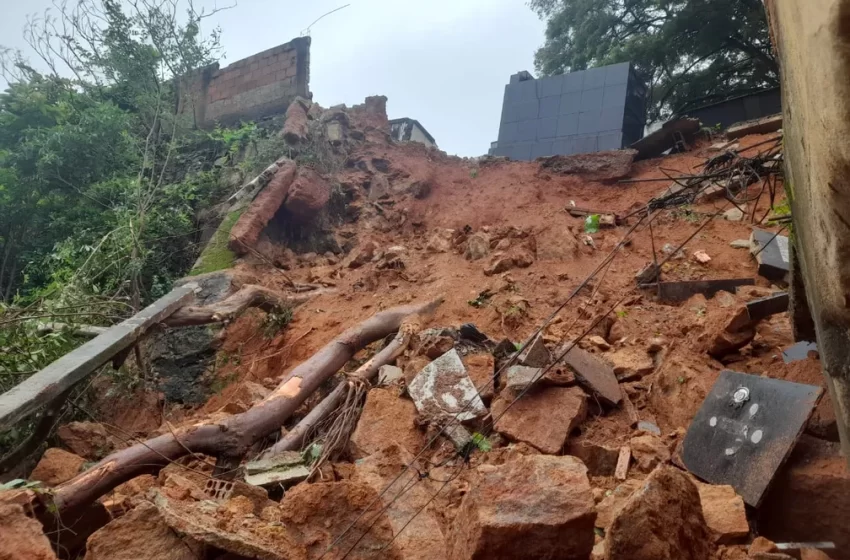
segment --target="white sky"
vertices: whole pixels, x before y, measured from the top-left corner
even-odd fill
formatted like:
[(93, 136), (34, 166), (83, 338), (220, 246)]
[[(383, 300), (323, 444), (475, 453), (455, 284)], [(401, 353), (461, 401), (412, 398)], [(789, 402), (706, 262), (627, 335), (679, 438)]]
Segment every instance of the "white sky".
[[(340, 103), (358, 104), (368, 95), (387, 95), (389, 118), (409, 117), (418, 119), (435, 138), (440, 148), (451, 154), (474, 156), (485, 154), (491, 142), (497, 138), (503, 92), (511, 74), (523, 69), (533, 72), (533, 53), (544, 41), (544, 25), (522, 0), (350, 0), (350, 6), (326, 17), (312, 27), (310, 88), (316, 101), (325, 107)], [(237, 7), (216, 14), (214, 23), (222, 27), (222, 42), (226, 56), (222, 66), (295, 38), (320, 15), (345, 4), (347, 0), (278, 1), (264, 0), (239, 0)], [(28, 14), (39, 13), (51, 5), (51, 0), (0, 0), (0, 45), (27, 50), (20, 34)], [(196, 5), (213, 6), (212, 1), (196, 0)], [(218, 0), (219, 7), (229, 0)]]

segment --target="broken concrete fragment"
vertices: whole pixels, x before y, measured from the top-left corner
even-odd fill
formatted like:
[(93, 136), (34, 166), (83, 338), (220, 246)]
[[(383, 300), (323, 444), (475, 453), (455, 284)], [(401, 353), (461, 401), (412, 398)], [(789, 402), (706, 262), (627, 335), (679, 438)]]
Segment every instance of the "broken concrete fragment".
[(56, 556), (51, 547), (50, 542), (44, 533), (41, 523), (26, 515), (22, 506), (17, 504), (0, 504), (0, 543), (2, 543), (2, 550), (0, 556), (3, 560), (56, 560)]
[(484, 465), (478, 468), (481, 479), (465, 496), (448, 536), (448, 556), (449, 560), (537, 558), (587, 559), (593, 547), (595, 511), (585, 467), (578, 459), (567, 456), (526, 455), (499, 466)]
[(651, 472), (657, 465), (669, 462), (671, 457), (670, 451), (661, 439), (655, 435), (645, 434), (640, 436), (634, 437), (630, 440), (631, 453), (635, 461), (635, 465), (638, 470), (645, 473)]
[(240, 216), (229, 232), (228, 248), (240, 255), (247, 253), (249, 249), (255, 247), (262, 232), (283, 204), (289, 192), (289, 188), (295, 177), (297, 167), (294, 162), (287, 160), (281, 164), (269, 182), (257, 196), (248, 208)]
[(446, 557), (446, 544), (434, 505), (428, 503), (436, 489), (429, 488), (430, 481), (425, 480), (408, 488), (402, 499), (394, 500), (395, 496), (418, 475), (413, 469), (396, 480), (397, 475), (413, 460), (414, 455), (397, 445), (391, 445), (383, 450), (355, 463), (353, 481), (366, 483), (378, 494), (382, 493), (380, 506), (387, 508), (386, 514), (399, 548), (404, 551), (404, 560), (434, 560)]
[(751, 251), (759, 265), (758, 270), (759, 275), (773, 281), (785, 281), (790, 269), (789, 237), (757, 229), (754, 229), (751, 235)]
[(715, 535), (717, 544), (726, 544), (738, 541), (748, 536), (750, 531), (743, 500), (730, 485), (713, 485), (696, 482), (704, 517), (709, 528)]
[(469, 376), (457, 350), (452, 349), (429, 364), (415, 377), (408, 387), (408, 392), (421, 416), (427, 419), (439, 419), (447, 416), (454, 417), (464, 423), (484, 416), (488, 413), (483, 402)]
[(528, 388), (534, 382), (539, 380), (544, 369), (537, 367), (530, 367), (519, 365), (513, 365), (506, 370), (504, 388), (509, 391), (517, 395)]
[(698, 491), (687, 475), (673, 467), (667, 466), (654, 471), (616, 514), (606, 533), (606, 560), (710, 560), (714, 558), (715, 546), (702, 513)]
[(778, 114), (756, 119), (737, 123), (729, 127), (726, 131), (726, 137), (730, 140), (734, 140), (746, 136), (754, 134), (765, 134), (777, 131), (782, 128), (783, 118), (782, 114)]
[(329, 183), (310, 167), (300, 166), (290, 187), (284, 206), (292, 219), (302, 222), (307, 222), (316, 218), (329, 201), (331, 190)]
[(631, 459), (631, 450), (629, 446), (622, 446), (619, 450), (614, 476), (618, 480), (626, 480)]
[(46, 486), (56, 486), (73, 478), (79, 473), (81, 468), (86, 462), (82, 457), (58, 448), (48, 448), (44, 453), (29, 477), (30, 480), (39, 481)]
[(564, 356), (563, 360), (575, 373), (577, 382), (586, 388), (604, 403), (613, 406), (618, 404), (622, 401), (621, 392), (613, 368), (601, 359), (578, 347), (574, 347)]
[(91, 535), (87, 541), (85, 559), (90, 560), (136, 560), (143, 558), (170, 560), (194, 560), (198, 557), (193, 549), (198, 549), (197, 545), (182, 538), (169, 527), (156, 507), (149, 502), (142, 502), (127, 514), (111, 522)]
[(517, 400), (499, 398), (492, 404), (492, 415), (495, 420), (495, 430), (512, 440), (525, 442), (545, 453), (554, 454), (559, 453), (564, 446), (571, 431), (585, 419), (587, 410), (586, 397), (582, 390), (578, 388), (550, 387), (527, 393)]
[(286, 487), (307, 479), (311, 470), (305, 463), (301, 453), (294, 451), (283, 451), (271, 457), (256, 461), (252, 461), (245, 464), (245, 482), (255, 486), (267, 486), (280, 484)]
[(404, 378), (404, 374), (402, 369), (396, 366), (390, 365), (382, 365), (378, 372), (378, 386), (384, 386), (391, 385)]
[(744, 213), (741, 208), (733, 207), (722, 214), (723, 218), (728, 221), (742, 221), (744, 217)]
[(632, 164), (639, 151), (630, 149), (623, 149), (565, 156), (559, 155), (539, 159), (541, 168), (553, 173), (565, 175), (580, 175), (586, 179), (598, 181), (614, 181), (628, 176), (631, 171)]
[(285, 120), (281, 135), (287, 143), (294, 144), (305, 142), (307, 140), (309, 132), (308, 123), (308, 101), (298, 97), (293, 100), (288, 107), (285, 116)]
[(368, 456), (394, 444), (400, 445), (412, 453), (418, 453), (424, 444), (424, 435), (416, 426), (416, 409), (413, 403), (396, 395), (394, 390), (377, 388), (369, 391), (357, 427), (351, 437), (352, 455), (356, 458)]
[(551, 357), (549, 352), (544, 343), (542, 333), (540, 333), (528, 344), (518, 357), (517, 360), (521, 365), (536, 368), (545, 368), (551, 362)]
[(747, 249), (751, 249), (751, 244), (750, 240), (746, 239), (740, 239), (738, 240), (733, 240), (730, 244), (731, 248)]

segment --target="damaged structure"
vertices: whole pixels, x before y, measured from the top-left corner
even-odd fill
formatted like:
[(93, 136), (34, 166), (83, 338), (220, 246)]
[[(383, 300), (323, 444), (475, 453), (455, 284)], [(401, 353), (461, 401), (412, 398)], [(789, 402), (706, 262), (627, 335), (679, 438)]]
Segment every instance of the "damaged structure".
[[(317, 560), (321, 558), (473, 559), (552, 558), (608, 560), (850, 559), (846, 517), (850, 507), (850, 476), (840, 449), (841, 418), (832, 407), (839, 393), (822, 377), (820, 356), (809, 345), (787, 362), (780, 351), (795, 345), (793, 274), (782, 271), (787, 216), (777, 215), (785, 196), (783, 132), (745, 134), (735, 141), (707, 139), (657, 161), (636, 161), (636, 150), (554, 156), (535, 162), (455, 158), (421, 143), (393, 141), (384, 97), (369, 97), (362, 105), (325, 108), (300, 95), (290, 100), (279, 136), (288, 148), (268, 168), (228, 193), (194, 271), (169, 294), (132, 319), (111, 328), (0, 397), (0, 426), (7, 428), (32, 415), (48, 421), (71, 387), (152, 336), (165, 339), (146, 352), (151, 360), (175, 360), (181, 367), (160, 367), (130, 399), (117, 400), (104, 384), (90, 421), (64, 423), (30, 451), (40, 460), (0, 489), (0, 541), (8, 558), (170, 558)], [(167, 342), (201, 327), (211, 332), (191, 339), (216, 359), (190, 363)], [(165, 398), (165, 389), (183, 382), (209, 391), (198, 402)], [(1, 471), (11, 473), (24, 462), (13, 452), (14, 461), (0, 460)], [(555, 82), (517, 80), (521, 88), (552, 86)], [(284, 328), (267, 329), (285, 316)]]

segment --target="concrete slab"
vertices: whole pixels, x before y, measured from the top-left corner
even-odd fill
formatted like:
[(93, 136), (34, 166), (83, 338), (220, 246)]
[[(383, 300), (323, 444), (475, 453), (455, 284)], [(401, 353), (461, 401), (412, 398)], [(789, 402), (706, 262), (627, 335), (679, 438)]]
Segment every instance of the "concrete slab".
[(562, 360), (575, 372), (577, 382), (588, 390), (602, 402), (609, 405), (614, 406), (620, 403), (622, 399), (622, 394), (613, 369), (610, 365), (596, 356), (578, 347), (573, 347)]
[(457, 350), (452, 349), (423, 368), (410, 384), (408, 391), (420, 415), (427, 419), (438, 419), (448, 417), (455, 417), (463, 423), (485, 416), (488, 412), (474, 385), (469, 376)]

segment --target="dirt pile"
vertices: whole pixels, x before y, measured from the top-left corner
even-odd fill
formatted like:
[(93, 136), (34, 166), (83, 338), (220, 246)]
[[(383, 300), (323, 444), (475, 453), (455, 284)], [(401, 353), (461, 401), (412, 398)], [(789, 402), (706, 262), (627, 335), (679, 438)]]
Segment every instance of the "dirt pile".
[[(378, 311), (402, 304), (445, 298), (428, 324), (417, 325), (404, 352), (393, 358), (397, 369), (382, 369), (380, 388), (364, 384), (351, 374), (385, 346), (379, 341), (356, 355), (335, 379), (322, 385), (280, 431), (284, 437), (341, 382), (362, 388), (362, 399), (342, 404), (339, 415), (354, 414), (349, 443), (304, 482), (273, 485), (250, 498), (233, 490), (249, 485), (210, 480), (212, 458), (189, 457), (150, 484), (119, 488), (114, 520), (88, 539), (88, 555), (162, 550), (163, 557), (181, 558), (187, 551), (208, 558), (517, 558), (735, 558), (760, 531), (780, 541), (825, 539), (839, 545), (834, 558), (850, 558), (850, 546), (843, 534), (850, 493), (833, 493), (850, 482), (835, 445), (834, 419), (822, 401), (807, 428), (818, 451), (800, 448), (780, 473), (762, 508), (747, 511), (732, 487), (694, 481), (679, 468), (682, 437), (723, 368), (820, 385), (817, 357), (786, 365), (781, 350), (793, 342), (787, 313), (751, 321), (745, 305), (783, 287), (759, 276), (756, 260), (732, 242), (750, 237), (748, 221), (707, 220), (730, 205), (723, 198), (658, 208), (650, 230), (641, 212), (672, 185), (664, 173), (689, 174), (714, 154), (704, 147), (654, 160), (632, 162), (634, 153), (616, 153), (539, 163), (457, 159), (420, 144), (392, 144), (386, 133), (385, 98), (370, 98), (362, 107), (323, 109), (307, 101), (291, 105), (293, 116), (282, 133), (298, 156), (278, 162), (267, 184), (244, 210), (228, 236), (239, 258), (234, 269), (270, 289), (317, 293), (280, 330), (268, 330), (269, 315), (251, 311), (231, 321), (221, 335), (214, 375), (223, 387), (204, 407), (166, 406), (158, 433), (243, 412), (334, 336)], [(657, 261), (664, 282), (750, 278), (755, 285), (665, 299), (659, 286), (637, 287), (636, 274)], [(328, 440), (332, 418), (309, 432), (298, 466), (309, 469)], [(759, 218), (771, 208), (766, 196), (757, 198), (759, 184), (745, 185), (746, 215)], [(65, 446), (97, 458), (103, 434), (92, 432), (90, 449), (68, 437)], [(738, 153), (746, 154), (775, 136), (742, 137)], [(272, 436), (248, 451), (251, 461), (276, 438)], [(121, 437), (103, 443), (115, 447), (129, 443)], [(815, 533), (805, 533), (804, 522), (814, 522)], [(816, 519), (813, 504), (829, 513)]]

